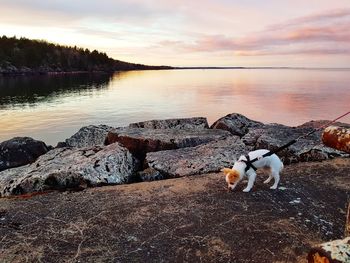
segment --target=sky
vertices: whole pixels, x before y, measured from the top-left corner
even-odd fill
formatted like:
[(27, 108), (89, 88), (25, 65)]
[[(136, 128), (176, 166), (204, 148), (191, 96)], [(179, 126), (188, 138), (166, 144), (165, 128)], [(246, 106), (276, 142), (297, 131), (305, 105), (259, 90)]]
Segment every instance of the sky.
[(23, 37), (34, 39), (43, 39), (55, 43), (99, 50), (116, 59), (132, 62), (153, 65), (192, 66), (278, 66), (303, 67), (350, 68), (350, 0), (187, 0), (74, 0), (0, 0), (0, 35)]

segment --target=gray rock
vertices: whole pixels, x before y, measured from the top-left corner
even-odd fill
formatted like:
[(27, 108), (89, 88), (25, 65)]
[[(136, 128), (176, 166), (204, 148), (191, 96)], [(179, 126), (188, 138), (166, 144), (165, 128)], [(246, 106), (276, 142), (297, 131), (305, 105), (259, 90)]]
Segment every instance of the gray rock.
[[(297, 126), (297, 128), (312, 128), (316, 129), (329, 123), (331, 121), (329, 120), (311, 120), (313, 121), (309, 121), (301, 125)], [(341, 122), (337, 122), (330, 124), (333, 125), (337, 126), (350, 128), (350, 124)]]
[[(314, 127), (320, 127), (316, 123), (307, 124), (296, 127), (291, 127), (278, 124), (270, 124), (257, 128), (250, 129), (250, 130), (246, 135), (242, 137), (243, 142), (248, 145), (254, 147), (254, 149), (265, 149), (274, 150), (284, 145), (290, 141), (310, 132), (314, 130)], [(311, 135), (301, 139), (287, 148), (277, 154), (282, 160), (286, 164), (303, 161), (319, 161), (339, 156), (347, 156), (341, 152), (323, 145), (321, 141), (321, 135), (322, 131), (318, 131)]]
[(107, 145), (112, 143), (119, 142), (138, 158), (143, 159), (146, 153), (150, 152), (196, 146), (202, 144), (215, 140), (223, 139), (231, 135), (229, 132), (221, 130), (202, 129), (196, 130), (187, 130), (165, 129), (156, 129), (134, 128), (122, 128), (118, 129), (113, 129), (108, 133), (105, 144)]
[(82, 147), (91, 147), (97, 145), (103, 145), (107, 134), (109, 131), (113, 129), (114, 128), (106, 125), (100, 125), (96, 126), (94, 125), (90, 125), (88, 126), (82, 127), (79, 131), (69, 138), (65, 140), (65, 143), (59, 143), (58, 146), (59, 147), (65, 146), (81, 148)]
[(256, 128), (264, 126), (264, 124), (263, 123), (251, 120), (244, 116), (240, 114), (236, 113), (231, 113), (233, 114), (229, 114), (213, 123), (210, 128), (213, 129), (219, 129), (226, 130), (230, 132), (234, 135), (240, 136), (241, 137), (245, 135), (252, 128)]
[(225, 139), (211, 142), (195, 147), (164, 151), (147, 153), (146, 160), (149, 167), (161, 173), (166, 178), (170, 178), (201, 174), (220, 171), (224, 167), (230, 167), (240, 156), (248, 152), (253, 148), (247, 146), (240, 140), (238, 136), (232, 136)]
[(35, 140), (29, 137), (16, 137), (9, 140), (0, 143), (0, 171), (7, 169), (24, 165), (34, 162), (38, 157), (48, 152), (49, 148), (45, 143), (41, 141)]
[(206, 118), (202, 117), (195, 117), (191, 118), (184, 118), (174, 119), (156, 120), (152, 120), (141, 122), (136, 123), (132, 123), (128, 126), (131, 128), (139, 128), (160, 129), (196, 129), (194, 130), (209, 128), (209, 126)]
[(40, 157), (37, 161), (32, 164), (25, 166), (7, 170), (0, 173), (0, 196), (6, 196), (36, 192), (54, 189), (79, 188), (90, 186), (96, 186), (108, 184), (121, 184), (126, 183), (132, 180), (139, 166), (139, 162), (123, 147), (116, 143), (108, 146), (98, 146), (87, 148), (71, 149), (73, 148), (57, 148)]

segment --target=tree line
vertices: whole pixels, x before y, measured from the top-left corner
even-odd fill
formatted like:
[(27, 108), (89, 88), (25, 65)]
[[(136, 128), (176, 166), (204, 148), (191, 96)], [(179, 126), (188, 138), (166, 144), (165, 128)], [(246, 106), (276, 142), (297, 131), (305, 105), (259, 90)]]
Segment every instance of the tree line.
[(8, 69), (15, 69), (19, 70), (23, 69), (64, 72), (79, 71), (109, 71), (124, 70), (147, 69), (157, 69), (170, 68), (168, 67), (146, 66), (146, 65), (130, 63), (112, 59), (106, 53), (95, 50), (91, 51), (83, 48), (66, 46), (55, 44), (42, 40), (31, 40), (23, 37), (19, 38), (2, 36), (0, 39), (0, 67), (5, 71)]

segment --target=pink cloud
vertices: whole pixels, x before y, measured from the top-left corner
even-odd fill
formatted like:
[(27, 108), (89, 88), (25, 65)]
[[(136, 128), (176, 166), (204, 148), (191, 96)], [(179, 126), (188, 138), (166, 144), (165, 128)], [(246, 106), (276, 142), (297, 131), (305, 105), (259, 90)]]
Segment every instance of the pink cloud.
[[(232, 51), (234, 54), (242, 56), (263, 55), (272, 55), (303, 54), (316, 55), (343, 54), (350, 55), (350, 9), (344, 9), (342, 10), (334, 10), (327, 13), (317, 14), (288, 21), (279, 25), (270, 26), (265, 30), (243, 37), (235, 38), (224, 35), (204, 35), (199, 37), (191, 43), (176, 41), (176, 43), (167, 43), (165, 45), (188, 52), (215, 52)], [(159, 44), (163, 46), (164, 42)]]

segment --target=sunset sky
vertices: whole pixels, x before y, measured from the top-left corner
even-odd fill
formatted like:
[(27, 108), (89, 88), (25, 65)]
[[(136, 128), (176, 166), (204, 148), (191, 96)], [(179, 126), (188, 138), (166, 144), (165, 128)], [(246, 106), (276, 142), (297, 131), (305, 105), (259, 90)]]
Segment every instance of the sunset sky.
[(23, 37), (35, 39), (43, 39), (60, 44), (73, 45), (105, 52), (113, 58), (131, 62), (156, 65), (189, 66), (285, 66), (308, 67), (350, 67), (350, 0), (344, 0), (216, 0), (185, 1), (175, 0), (74, 0), (0, 0), (0, 35)]

